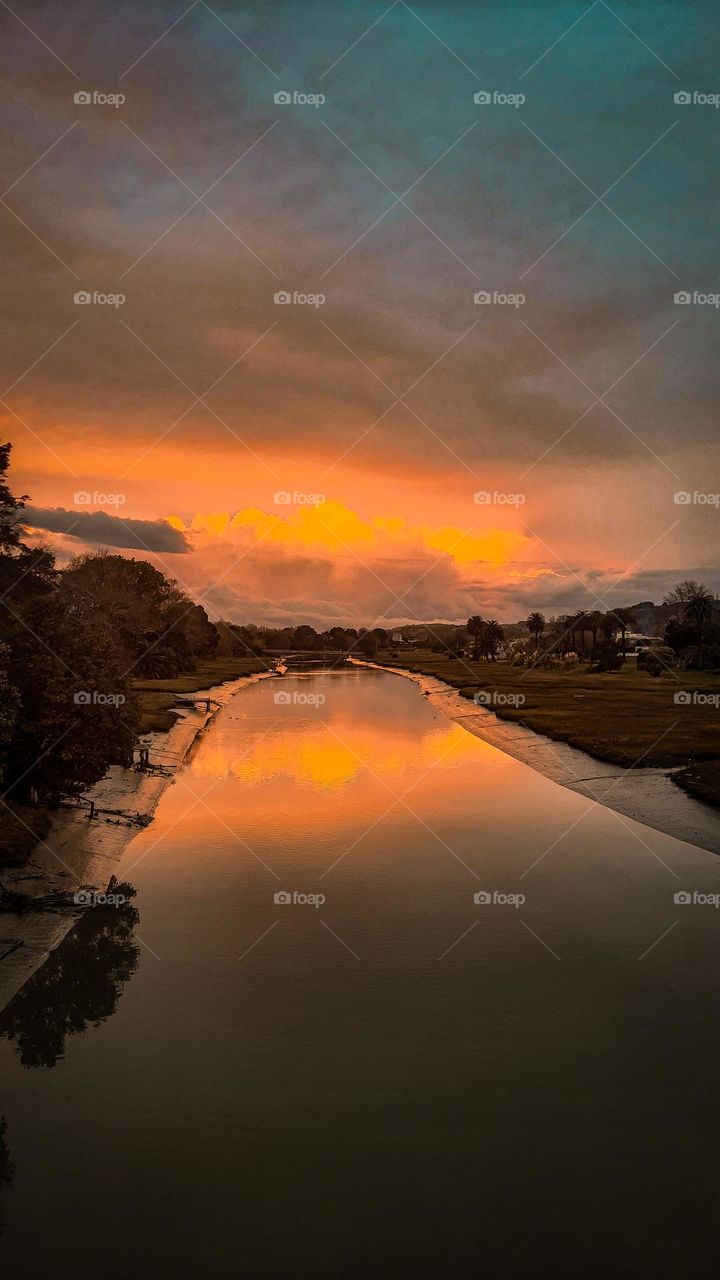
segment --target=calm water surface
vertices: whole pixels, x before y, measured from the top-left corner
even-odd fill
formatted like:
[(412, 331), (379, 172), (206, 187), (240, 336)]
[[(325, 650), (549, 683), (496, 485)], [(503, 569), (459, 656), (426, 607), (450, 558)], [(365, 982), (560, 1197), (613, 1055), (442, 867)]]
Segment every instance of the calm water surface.
[[(677, 891), (720, 893), (720, 861), (567, 792), (444, 720), (410, 682), (388, 674), (360, 671), (261, 682), (238, 693), (206, 732), (159, 806), (155, 823), (130, 844), (118, 873), (138, 889), (132, 905), (85, 918), (0, 1021), (1, 1112), (7, 1125), (0, 1161), (0, 1247), (17, 1276), (250, 1277), (715, 1275), (718, 1229), (720, 910), (674, 902)], [(474, 902), (475, 893), (526, 896), (523, 904)], [(274, 901), (276, 895), (324, 895), (324, 903)]]

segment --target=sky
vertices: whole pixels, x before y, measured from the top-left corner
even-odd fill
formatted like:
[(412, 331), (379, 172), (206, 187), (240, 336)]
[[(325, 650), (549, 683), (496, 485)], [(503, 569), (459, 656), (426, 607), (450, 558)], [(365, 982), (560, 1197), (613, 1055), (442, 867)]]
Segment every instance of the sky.
[(720, 480), (716, 420), (720, 279), (717, 257), (718, 25), (711, 0), (533, 2), (262, 0), (245, 3), (0, 0), (2, 115), (0, 434), (13, 442), (12, 487), (27, 495), (30, 537), (52, 544), (60, 563), (97, 546), (149, 558), (217, 616), (240, 622), (377, 625), (462, 620), (473, 612), (513, 622), (537, 607), (548, 614), (656, 600), (687, 575), (720, 590), (717, 556)]

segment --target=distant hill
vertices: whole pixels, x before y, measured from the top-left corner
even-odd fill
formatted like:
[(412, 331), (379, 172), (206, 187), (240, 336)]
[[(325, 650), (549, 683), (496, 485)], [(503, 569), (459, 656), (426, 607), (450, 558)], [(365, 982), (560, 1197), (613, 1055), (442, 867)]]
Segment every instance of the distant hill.
[[(628, 607), (636, 619), (636, 625), (631, 629), (638, 633), (649, 636), (664, 636), (668, 613), (667, 607), (663, 605), (658, 605), (651, 601), (643, 601)], [(519, 622), (504, 625), (506, 639), (511, 640), (528, 634), (525, 619)], [(610, 606), (604, 610), (600, 609), (601, 612), (611, 612)]]
[[(641, 634), (651, 636), (664, 636), (667, 619), (667, 606), (646, 600), (629, 607), (636, 620), (636, 626), (632, 629)], [(389, 629), (390, 634), (401, 633), (406, 642), (413, 642), (420, 645), (424, 642), (431, 643), (438, 639), (445, 641), (450, 639), (464, 623), (451, 624), (442, 622), (405, 625)], [(525, 618), (515, 622), (502, 623), (506, 641), (528, 636)]]

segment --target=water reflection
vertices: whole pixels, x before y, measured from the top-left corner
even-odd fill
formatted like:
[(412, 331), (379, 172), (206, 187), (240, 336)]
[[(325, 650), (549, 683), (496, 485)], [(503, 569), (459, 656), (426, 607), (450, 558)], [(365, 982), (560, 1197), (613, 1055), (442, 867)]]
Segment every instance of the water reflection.
[[(112, 1016), (117, 1007), (123, 985), (132, 977), (138, 962), (139, 950), (133, 937), (140, 913), (127, 901), (116, 907), (99, 907), (87, 912), (0, 1015), (0, 1036), (14, 1042), (22, 1064), (27, 1067), (54, 1067), (64, 1054), (66, 1037), (83, 1033), (89, 1025), (98, 1025)], [(128, 884), (116, 886), (128, 898), (135, 896), (136, 890)], [(2, 1151), (0, 1147), (0, 1182), (2, 1178)]]
[[(15, 1168), (10, 1158), (9, 1148), (6, 1140), (7, 1124), (5, 1118), (0, 1116), (0, 1192), (3, 1186), (9, 1184), (14, 1176)], [(3, 1221), (1, 1213), (0, 1216), (0, 1236), (3, 1232)]]
[(260, 730), (254, 744), (240, 752), (236, 734), (222, 733), (222, 725), (212, 741), (207, 740), (192, 764), (195, 776), (216, 779), (234, 778), (249, 785), (281, 778), (320, 789), (335, 790), (358, 779), (368, 768), (380, 776), (397, 779), (406, 774), (441, 764), (447, 768), (475, 761), (479, 753), (477, 741), (457, 724), (422, 733), (414, 740), (412, 752), (408, 751), (408, 732), (360, 728), (357, 724), (335, 719), (331, 726), (326, 723), (314, 724), (303, 718), (294, 720), (290, 725), (265, 734)]

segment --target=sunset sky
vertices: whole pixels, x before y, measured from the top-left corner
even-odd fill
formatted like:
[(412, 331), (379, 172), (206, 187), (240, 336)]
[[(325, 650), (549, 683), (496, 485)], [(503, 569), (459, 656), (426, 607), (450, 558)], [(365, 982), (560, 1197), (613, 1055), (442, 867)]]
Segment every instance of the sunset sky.
[[(13, 490), (30, 495), (28, 522), (61, 560), (100, 545), (154, 560), (217, 617), (268, 624), (457, 621), (477, 611), (512, 622), (538, 607), (549, 613), (659, 599), (681, 577), (698, 577), (716, 591), (720, 477), (715, 409), (720, 311), (711, 301), (676, 304), (676, 292), (720, 292), (717, 261), (719, 109), (711, 103), (673, 98), (719, 93), (717, 7), (711, 0), (506, 2), (306, 0), (203, 4), (16, 1), (0, 7), (2, 94), (2, 438), (13, 441)], [(122, 305), (74, 302), (82, 291), (124, 297)], [(480, 292), (525, 296), (522, 304), (474, 302)], [(277, 292), (325, 297), (319, 304), (274, 302)], [(124, 103), (73, 101), (76, 94), (125, 95)], [(274, 101), (276, 94), (324, 95), (325, 103)], [(475, 95), (524, 95), (525, 102), (474, 102)]]

